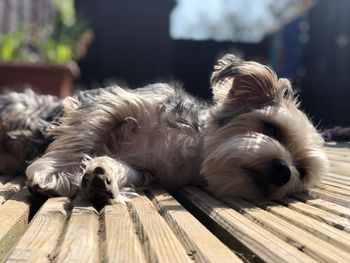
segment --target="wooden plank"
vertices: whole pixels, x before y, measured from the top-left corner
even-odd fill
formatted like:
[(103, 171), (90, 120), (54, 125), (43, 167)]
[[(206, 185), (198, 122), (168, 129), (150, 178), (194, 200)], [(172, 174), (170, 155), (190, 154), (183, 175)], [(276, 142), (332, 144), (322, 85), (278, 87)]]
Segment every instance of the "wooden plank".
[(329, 171), (331, 172), (329, 173), (335, 174), (341, 176), (342, 176), (346, 179), (348, 179), (350, 177), (350, 173), (348, 168), (338, 167), (334, 166), (330, 166)]
[[(344, 175), (346, 175), (350, 177), (350, 164), (348, 163), (343, 162), (331, 161), (330, 164), (330, 171), (337, 174), (338, 173)], [(350, 162), (350, 158), (349, 156), (349, 160)]]
[(325, 223), (319, 221), (315, 219), (311, 218), (289, 208), (270, 201), (264, 202), (253, 202), (257, 205), (265, 210), (270, 212), (292, 223), (297, 226), (306, 230), (316, 236), (324, 240), (333, 245), (343, 249), (347, 251), (350, 250), (350, 235), (345, 232), (330, 226)]
[(342, 154), (346, 155), (350, 154), (350, 152), (349, 148), (345, 147), (344, 148), (338, 147), (326, 147), (323, 149), (327, 152), (335, 154)]
[(350, 165), (349, 160), (350, 162), (350, 156), (347, 161), (338, 161), (334, 160), (330, 162), (330, 165), (336, 167), (342, 167), (348, 171), (350, 170)]
[(86, 200), (84, 198), (78, 197), (74, 202), (74, 206), (72, 210), (66, 231), (61, 243), (56, 252), (51, 254), (51, 258), (57, 262), (97, 262), (99, 259), (99, 217), (98, 213), (92, 205)]
[(67, 215), (66, 209), (69, 202), (68, 198), (62, 197), (48, 199), (32, 220), (27, 230), (16, 245), (11, 251), (11, 252), (7, 257), (6, 262), (50, 262), (52, 259), (52, 253), (56, 247), (59, 239), (62, 233)]
[(303, 214), (316, 219), (318, 220), (326, 223), (341, 230), (343, 230), (347, 232), (350, 232), (350, 220), (347, 218), (342, 217), (312, 206), (290, 198), (284, 198), (278, 201), (278, 203), (279, 203)]
[(340, 185), (348, 187), (349, 185), (350, 187), (350, 179), (349, 181), (343, 180), (329, 176), (324, 176), (321, 180), (321, 182), (326, 181), (329, 183), (331, 182), (333, 183), (337, 183), (340, 187)]
[(13, 178), (15, 177), (12, 175), (0, 175), (0, 187), (1, 187), (8, 182)]
[(341, 150), (339, 151), (343, 151), (342, 150), (348, 151), (350, 147), (350, 145), (342, 144), (343, 145), (337, 144), (339, 145), (332, 144), (334, 145), (327, 143), (328, 144), (324, 146), (327, 146), (323, 148), (326, 150), (335, 151)]
[(336, 154), (330, 153), (328, 151), (327, 156), (329, 159), (329, 160), (333, 161), (334, 159), (334, 161), (345, 162), (349, 162), (350, 157), (349, 156)]
[(108, 205), (101, 211), (102, 247), (101, 245), (102, 261), (105, 262), (122, 262), (126, 263), (128, 262), (132, 263), (136, 262), (141, 263), (146, 262), (142, 247), (126, 205), (122, 204), (116, 204), (114, 205)]
[(326, 175), (328, 179), (329, 178), (332, 178), (348, 182), (350, 182), (350, 176), (343, 175), (331, 173), (330, 173)]
[(149, 262), (192, 262), (189, 255), (186, 254), (186, 251), (168, 225), (156, 210), (151, 201), (140, 192), (140, 196), (133, 198), (129, 208), (137, 227), (138, 232), (145, 251), (146, 257)]
[(292, 195), (294, 198), (298, 200), (319, 208), (334, 214), (336, 214), (342, 217), (346, 217), (346, 218), (350, 219), (350, 208), (331, 202), (317, 198), (314, 197), (304, 193), (298, 193)]
[(189, 254), (192, 252), (192, 259), (196, 262), (215, 262), (219, 263), (228, 262), (242, 262), (238, 257), (206, 228), (192, 215), (179, 204), (170, 194), (158, 187), (154, 187), (148, 191), (152, 197), (152, 199), (160, 213), (165, 217), (168, 223), (183, 243)]
[(346, 152), (350, 151), (350, 143), (346, 142), (338, 142), (336, 143), (327, 143), (326, 147), (323, 147), (327, 150), (342, 151), (348, 151)]
[(5, 255), (24, 232), (27, 227), (28, 223), (28, 219), (30, 210), (29, 208), (30, 200), (30, 195), (29, 191), (25, 187), (21, 191), (16, 194), (0, 207), (0, 261), (1, 263)]
[(246, 201), (238, 199), (227, 199), (226, 202), (233, 208), (261, 225), (266, 229), (271, 231), (284, 240), (310, 256), (321, 262), (347, 262), (350, 257), (350, 254), (331, 245), (327, 242), (293, 225), (274, 215), (265, 211)]
[(350, 155), (348, 151), (346, 149), (345, 151), (341, 150), (339, 151), (338, 149), (334, 149), (326, 148), (325, 150), (326, 154), (330, 156), (334, 156), (344, 158), (349, 158)]
[(15, 194), (19, 192), (24, 184), (25, 180), (25, 177), (22, 175), (18, 175), (20, 176), (15, 177), (9, 182), (0, 187), (0, 205), (6, 202), (7, 198), (8, 199)]
[(350, 153), (347, 151), (338, 151), (338, 149), (331, 149), (333, 150), (328, 149), (325, 151), (327, 155), (329, 155), (339, 157), (343, 159), (346, 158), (344, 159), (349, 159), (350, 157)]
[(326, 150), (338, 152), (348, 152), (350, 151), (349, 147), (350, 149), (350, 145), (342, 144), (344, 145), (337, 144), (339, 145), (328, 145), (331, 147), (325, 147)]
[(317, 189), (323, 190), (325, 191), (339, 194), (340, 195), (344, 195), (342, 196), (350, 198), (350, 192), (347, 190), (332, 186), (323, 184), (322, 185), (318, 185), (314, 187)]
[(321, 198), (328, 201), (332, 202), (348, 207), (350, 207), (350, 197), (349, 197), (332, 192), (329, 192), (325, 190), (314, 188), (308, 190), (309, 194), (315, 197)]
[(199, 209), (223, 228), (234, 238), (238, 240), (263, 260), (269, 262), (316, 262), (312, 258), (286, 242), (252, 221), (233, 209), (228, 207), (221, 202), (215, 199), (206, 193), (194, 187), (185, 187), (180, 189), (179, 190), (179, 194)]
[(321, 185), (335, 187), (335, 188), (339, 188), (348, 192), (350, 192), (350, 181), (349, 183), (343, 182), (338, 181), (338, 182), (331, 179), (325, 178), (321, 180)]

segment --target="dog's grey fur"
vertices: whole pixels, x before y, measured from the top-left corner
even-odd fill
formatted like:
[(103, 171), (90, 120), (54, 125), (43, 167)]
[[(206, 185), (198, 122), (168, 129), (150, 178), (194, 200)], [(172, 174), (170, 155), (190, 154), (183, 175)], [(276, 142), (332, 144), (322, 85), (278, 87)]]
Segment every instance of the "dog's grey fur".
[(288, 80), (278, 78), (272, 70), (260, 64), (241, 60), (232, 55), (226, 55), (218, 63), (212, 76), (212, 85), (214, 97), (214, 104), (208, 104), (191, 96), (180, 88), (167, 84), (153, 84), (137, 90), (130, 90), (114, 87), (81, 93), (74, 97), (69, 97), (63, 101), (63, 115), (47, 134), (54, 139), (42, 157), (34, 161), (27, 169), (27, 184), (34, 190), (45, 194), (74, 195), (79, 189), (94, 202), (100, 204), (107, 202), (124, 201), (130, 193), (130, 186), (143, 186), (156, 182), (171, 190), (187, 184), (206, 184), (209, 191), (220, 197), (269, 198), (279, 198), (289, 193), (306, 189), (316, 183), (322, 174), (327, 173), (328, 161), (322, 148), (323, 140), (304, 113), (300, 111)]
[(47, 131), (52, 122), (63, 112), (63, 106), (61, 102), (57, 97), (46, 95), (38, 95), (28, 88), (23, 93), (9, 92), (0, 95), (0, 157), (1, 161), (0, 166), (0, 174), (15, 174), (23, 172), (28, 163), (26, 163), (44, 152), (50, 141)]

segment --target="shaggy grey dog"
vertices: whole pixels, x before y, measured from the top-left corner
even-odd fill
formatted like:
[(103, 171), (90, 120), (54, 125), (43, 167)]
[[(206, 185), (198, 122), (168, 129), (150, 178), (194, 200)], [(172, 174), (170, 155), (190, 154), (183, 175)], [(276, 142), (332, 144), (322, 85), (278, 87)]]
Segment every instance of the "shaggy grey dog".
[(82, 93), (77, 96), (68, 98), (63, 101), (63, 115), (48, 131), (48, 135), (53, 139), (42, 157), (34, 161), (26, 170), (27, 184), (35, 191), (49, 195), (54, 194), (72, 196), (80, 189), (89, 199), (98, 204), (110, 203), (127, 200), (128, 196), (133, 194), (131, 186), (138, 187), (158, 183), (171, 190), (183, 185), (194, 184), (205, 184), (208, 190), (219, 197), (268, 198), (279, 198), (293, 192), (303, 190), (315, 184), (323, 173), (327, 173), (328, 161), (322, 148), (323, 140), (306, 116), (299, 108), (288, 80), (278, 79), (275, 73), (267, 67), (254, 62), (247, 62), (229, 54), (219, 60), (211, 79), (214, 98), (213, 104), (208, 104), (193, 97), (180, 88), (167, 84), (154, 84), (135, 90), (130, 90), (114, 87)]

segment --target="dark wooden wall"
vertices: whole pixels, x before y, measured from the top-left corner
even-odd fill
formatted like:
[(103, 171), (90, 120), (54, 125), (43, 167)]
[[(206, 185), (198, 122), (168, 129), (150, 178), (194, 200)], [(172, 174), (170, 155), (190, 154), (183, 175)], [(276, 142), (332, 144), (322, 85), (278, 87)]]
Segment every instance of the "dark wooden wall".
[(80, 15), (88, 19), (95, 33), (95, 39), (86, 56), (80, 63), (83, 74), (82, 81), (86, 84), (97, 82), (101, 83), (106, 80), (110, 80), (125, 81), (133, 85), (140, 85), (159, 77), (167, 77), (172, 71), (170, 62), (172, 57), (171, 48), (171, 40), (168, 36), (169, 26), (169, 15), (172, 9), (175, 5), (175, 2), (167, 0), (149, 0), (145, 1), (141, 0), (103, 0), (98, 3), (93, 0), (80, 0), (76, 1), (77, 9)]
[(107, 80), (127, 83), (132, 87), (138, 86), (157, 81), (180, 81), (189, 92), (201, 97), (210, 98), (209, 80), (215, 60), (220, 54), (232, 50), (240, 51), (252, 58), (262, 59), (268, 50), (268, 41), (258, 44), (235, 44), (231, 42), (176, 40), (171, 39), (169, 33), (169, 17), (172, 10), (175, 6), (175, 1), (169, 0), (118, 0), (104, 0), (102, 4), (97, 5), (95, 0), (82, 0), (77, 2), (77, 8), (80, 14), (88, 18), (95, 32), (95, 39), (87, 55), (80, 63), (82, 74), (81, 83), (90, 87), (93, 83), (102, 84)]
[[(233, 50), (241, 52), (248, 59), (257, 59), (263, 62), (270, 62), (273, 47), (270, 36), (258, 44), (240, 44), (229, 42), (174, 40), (169, 37), (169, 16), (176, 3), (172, 0), (106, 0), (98, 2), (91, 0), (76, 0), (78, 13), (88, 18), (95, 32), (95, 39), (85, 58), (80, 63), (82, 74), (81, 84), (90, 87), (106, 84), (106, 80), (126, 83), (134, 87), (157, 81), (177, 80), (183, 83), (186, 89), (193, 94), (206, 98), (210, 98), (209, 79), (213, 64), (219, 54)], [(306, 18), (310, 25), (309, 34), (309, 41), (303, 46), (297, 62), (293, 57), (293, 63), (301, 63), (298, 66), (306, 73), (296, 81), (301, 91), (302, 107), (313, 117), (315, 123), (320, 123), (320, 127), (339, 125), (350, 125), (350, 19), (349, 15), (350, 1), (346, 0), (319, 0), (317, 5), (310, 11)], [(285, 53), (295, 49), (296, 41), (292, 39), (286, 43)], [(287, 77), (294, 77), (285, 70), (290, 66), (288, 58), (284, 69), (274, 68), (279, 72), (286, 72)]]
[(317, 5), (310, 11), (309, 16), (310, 29), (309, 34), (309, 40), (304, 48), (302, 62), (301, 62), (305, 69), (305, 75), (301, 81), (303, 106), (315, 120), (324, 126), (345, 125), (350, 126), (350, 15), (350, 1), (346, 0), (337, 0), (333, 1), (323, 0), (319, 0)]

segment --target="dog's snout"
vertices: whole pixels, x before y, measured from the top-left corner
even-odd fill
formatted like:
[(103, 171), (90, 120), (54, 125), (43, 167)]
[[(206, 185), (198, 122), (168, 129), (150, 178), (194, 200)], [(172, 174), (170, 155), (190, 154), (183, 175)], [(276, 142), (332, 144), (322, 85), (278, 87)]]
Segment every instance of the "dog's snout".
[(291, 175), (291, 171), (287, 164), (282, 160), (278, 159), (277, 159), (272, 160), (272, 161), (270, 173), (271, 183), (277, 186), (282, 186), (286, 184), (290, 179)]
[(88, 184), (89, 179), (87, 174), (84, 174), (82, 178), (81, 185), (84, 187), (86, 187)]
[(96, 167), (94, 170), (94, 174), (96, 175), (101, 174), (102, 176), (105, 172), (105, 171), (102, 167)]
[(104, 179), (98, 176), (95, 176), (92, 180), (91, 185), (93, 188), (100, 189), (106, 189), (106, 184), (104, 180), (102, 180)]

